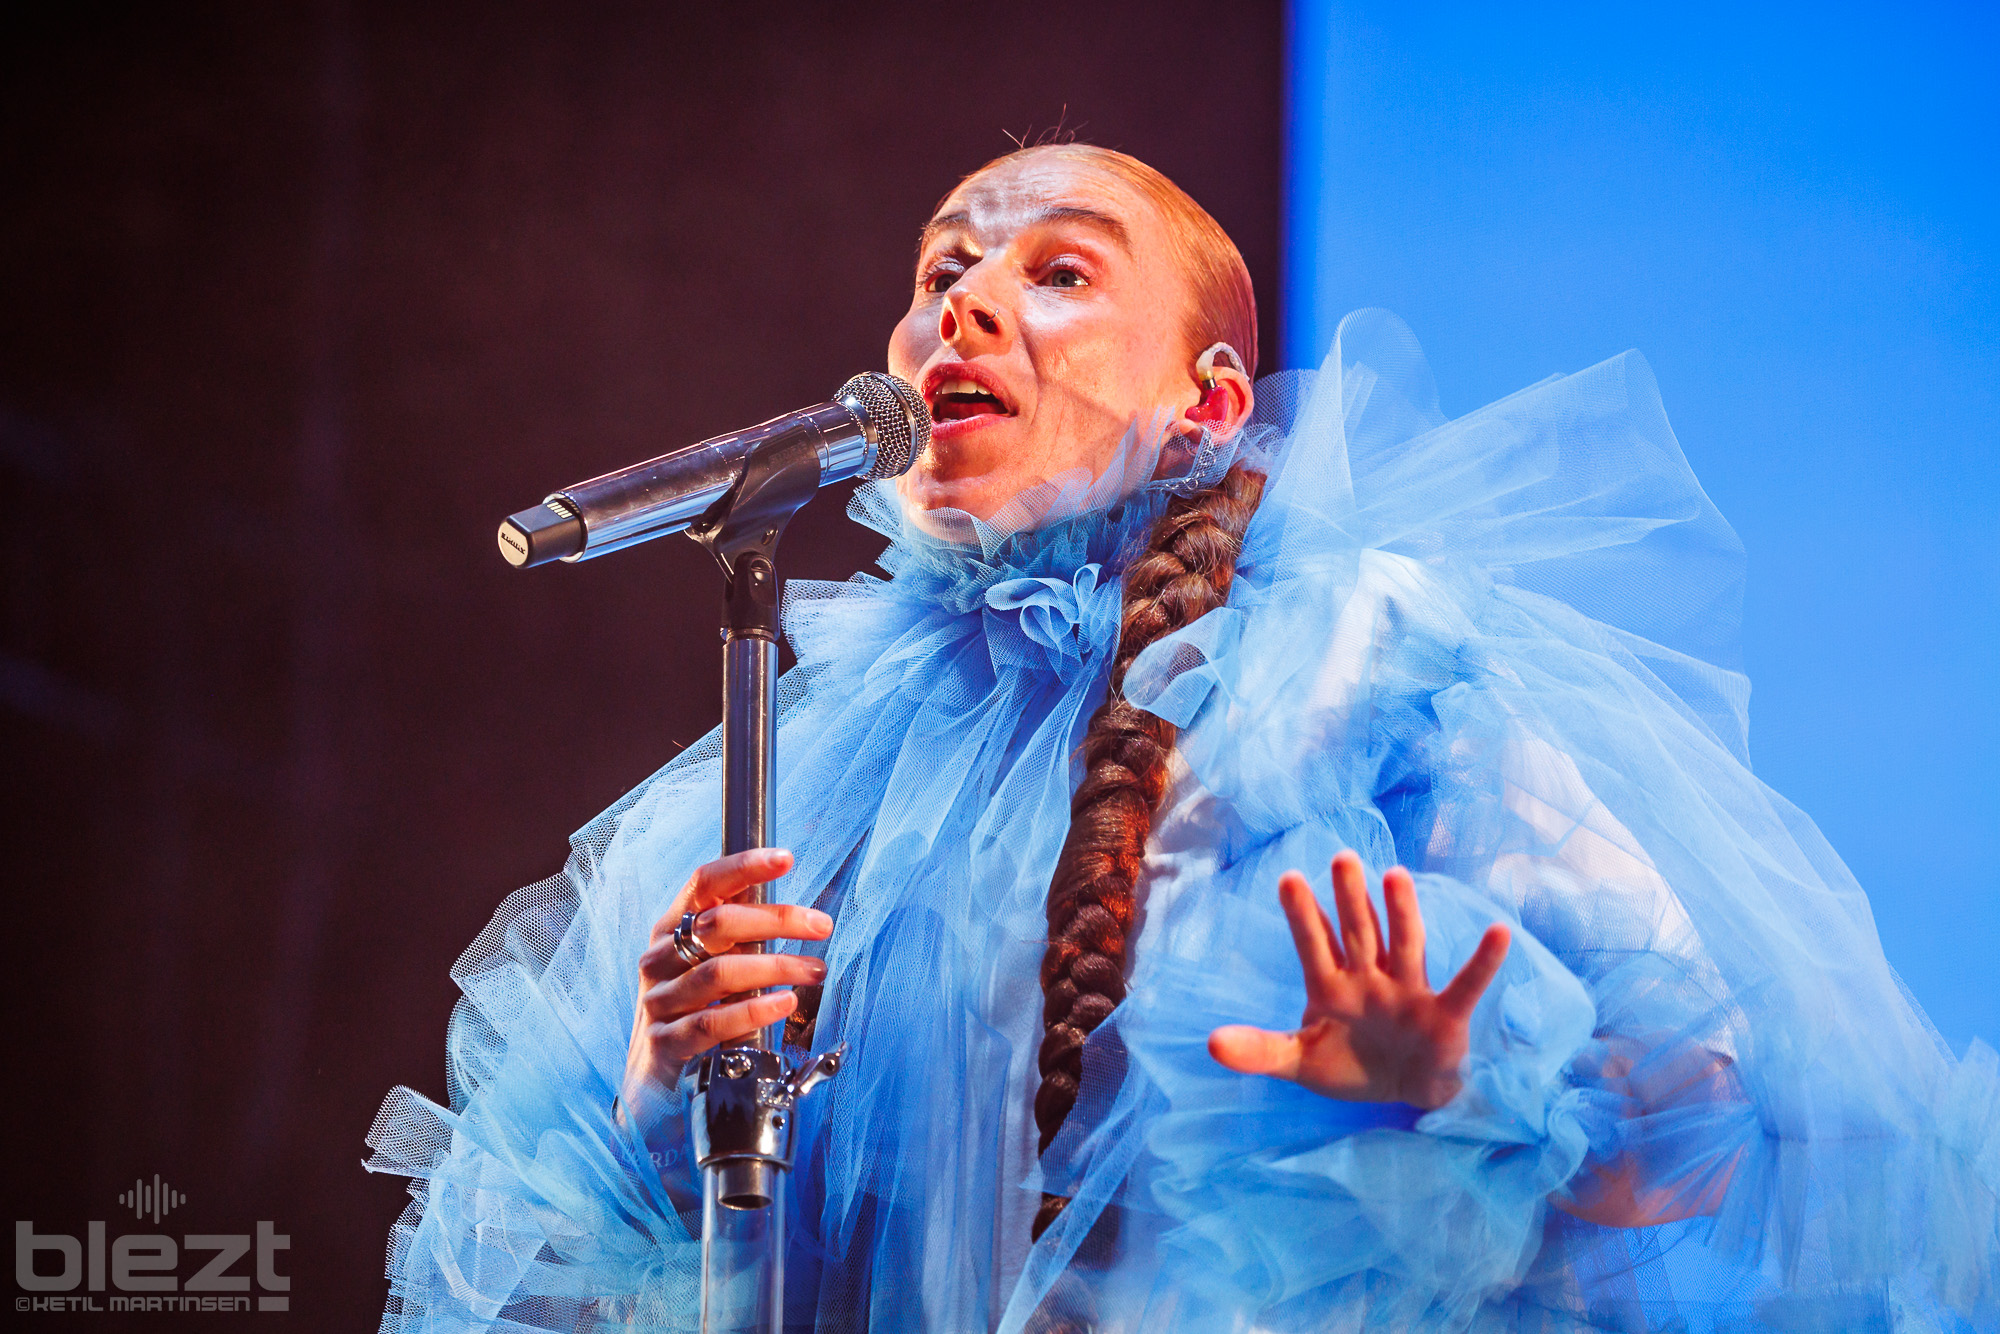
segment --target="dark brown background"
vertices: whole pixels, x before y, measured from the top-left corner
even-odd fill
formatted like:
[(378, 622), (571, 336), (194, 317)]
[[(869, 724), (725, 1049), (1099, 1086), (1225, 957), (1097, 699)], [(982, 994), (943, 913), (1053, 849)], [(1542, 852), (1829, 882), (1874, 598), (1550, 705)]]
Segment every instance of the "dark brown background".
[[(381, 1308), (381, 1246), (404, 1200), (401, 1180), (362, 1173), (363, 1138), (381, 1096), (399, 1081), (441, 1098), (450, 965), (506, 893), (559, 867), (567, 834), (711, 725), (719, 707), (711, 569), (678, 539), (590, 565), (516, 574), (494, 553), (495, 521), (556, 485), (820, 399), (854, 370), (877, 366), (906, 296), (915, 229), (960, 173), (1056, 122), (1151, 161), (1185, 185), (1236, 236), (1266, 297), (1276, 289), (1281, 6), (1152, 2), (1043, 7), (757, 5), (754, 23), (656, 5), (46, 6), (0, 31), (0, 476), (6, 490), (0, 741), (7, 758), (9, 1217), (70, 1234), (119, 1215), (118, 1191), (157, 1172), (189, 1198), (163, 1231), (250, 1231), (261, 1217), (292, 1235), (293, 1314), (257, 1318), (330, 1331), (368, 1328)], [(826, 495), (791, 530), (791, 574), (844, 577), (880, 547)]]

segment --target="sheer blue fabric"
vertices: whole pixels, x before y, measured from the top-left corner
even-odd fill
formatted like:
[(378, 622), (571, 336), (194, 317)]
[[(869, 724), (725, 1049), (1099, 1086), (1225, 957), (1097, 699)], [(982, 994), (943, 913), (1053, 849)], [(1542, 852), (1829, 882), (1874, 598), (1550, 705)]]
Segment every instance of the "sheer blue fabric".
[[(1227, 605), (1140, 655), (1127, 696), (1181, 727), (1175, 781), (1150, 846), (1127, 999), (1089, 1042), (1077, 1110), (1039, 1161), (1032, 1126), (1046, 888), (1066, 832), (1078, 743), (1116, 647), (1121, 576), (1165, 505), (1148, 451), (1130, 447), (1104, 476), (1060, 478), (987, 525), (964, 519), (949, 542), (910, 529), (889, 488), (863, 488), (854, 513), (892, 538), (880, 578), (789, 587), (784, 622), (800, 662), (781, 687), (779, 839), (798, 859), (776, 894), (835, 915), (814, 1047), (850, 1043), (848, 1068), (802, 1104), (788, 1266), (787, 1325), (813, 1330), (1954, 1329), (2000, 1327), (2000, 1064), (1983, 1044), (1954, 1060), (1884, 961), (1863, 893), (1808, 820), (1752, 776), (1746, 757), (1746, 684), (1732, 660), (1741, 552), (1682, 460), (1644, 363), (1632, 353), (1445, 421), (1415, 341), (1391, 316), (1350, 315), (1323, 370), (1261, 381), (1256, 422), (1233, 447), (1271, 475)], [(614, 1120), (643, 944), (692, 868), (718, 851), (718, 741), (708, 737), (578, 834), (564, 874), (515, 894), (458, 964), (448, 1107), (396, 1089), (371, 1131), (372, 1168), (410, 1175), (414, 1200), (391, 1236), (388, 1330), (694, 1329), (700, 1224), (680, 1089)], [(1302, 868), (1325, 896), (1329, 858), (1342, 847), (1417, 871), (1432, 982), (1441, 986), (1495, 919), (1512, 925), (1516, 946), (1475, 1015), (1463, 1092), (1438, 1111), (1339, 1102), (1216, 1066), (1204, 1042), (1218, 1023), (1296, 1024), (1304, 988), (1274, 892), (1280, 871)], [(1607, 1228), (1562, 1213), (1615, 1175), (1661, 1225)], [(1039, 1243), (1027, 1227), (1044, 1188), (1074, 1201)]]

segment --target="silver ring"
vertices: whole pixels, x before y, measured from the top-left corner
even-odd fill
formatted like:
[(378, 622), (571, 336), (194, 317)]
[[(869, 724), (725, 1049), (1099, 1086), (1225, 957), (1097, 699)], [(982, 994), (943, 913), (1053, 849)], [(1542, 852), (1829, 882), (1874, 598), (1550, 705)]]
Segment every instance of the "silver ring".
[(699, 913), (690, 910), (684, 914), (672, 935), (672, 942), (675, 952), (690, 969), (714, 957), (695, 934), (694, 925)]

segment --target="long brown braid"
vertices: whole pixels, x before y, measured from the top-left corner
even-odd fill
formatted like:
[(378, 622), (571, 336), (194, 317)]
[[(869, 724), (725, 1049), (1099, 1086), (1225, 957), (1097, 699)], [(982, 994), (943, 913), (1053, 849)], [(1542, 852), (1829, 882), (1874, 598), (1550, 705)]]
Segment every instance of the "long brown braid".
[[(1042, 1152), (1047, 1150), (1079, 1097), (1084, 1042), (1124, 997), (1126, 948), (1147, 839), (1169, 782), (1169, 758), (1176, 739), (1176, 727), (1125, 701), (1121, 686), (1130, 663), (1150, 644), (1223, 604), (1231, 584), (1242, 537), (1263, 491), (1264, 476), (1238, 466), (1214, 487), (1171, 503), (1146, 548), (1126, 572), (1120, 635), (1106, 701), (1090, 719), (1082, 747), (1085, 775), (1073, 799), (1071, 825), (1051, 883), (1047, 909), (1049, 940), (1040, 975), (1044, 994), (1044, 1038), (1039, 1055), (1041, 1082), (1034, 1102)], [(1045, 1194), (1032, 1233), (1037, 1238), (1068, 1202), (1064, 1197)]]

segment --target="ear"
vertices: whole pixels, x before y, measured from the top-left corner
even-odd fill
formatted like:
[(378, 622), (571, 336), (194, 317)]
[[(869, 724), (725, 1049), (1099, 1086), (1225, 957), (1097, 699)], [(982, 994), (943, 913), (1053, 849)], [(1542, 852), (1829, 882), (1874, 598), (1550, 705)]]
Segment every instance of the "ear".
[(1209, 386), (1205, 386), (1197, 403), (1186, 410), (1183, 416), (1187, 421), (1207, 428), (1220, 439), (1228, 439), (1238, 432), (1250, 416), (1254, 403), (1254, 393), (1250, 379), (1240, 370), (1217, 359), (1210, 372), (1212, 379)]

